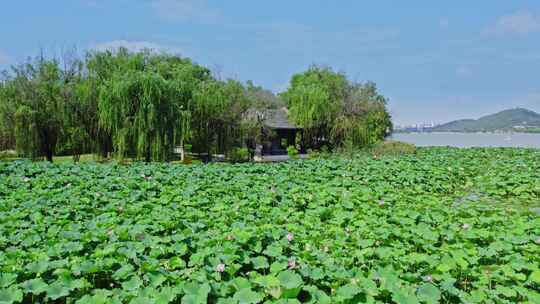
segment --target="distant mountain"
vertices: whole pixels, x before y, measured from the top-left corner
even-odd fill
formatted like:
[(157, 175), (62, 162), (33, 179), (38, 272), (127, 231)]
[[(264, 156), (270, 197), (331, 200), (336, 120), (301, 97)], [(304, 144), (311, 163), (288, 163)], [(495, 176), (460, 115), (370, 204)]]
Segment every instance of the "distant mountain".
[(472, 119), (464, 119), (454, 121), (431, 128), (430, 131), (435, 132), (482, 132), (505, 131), (524, 131), (522, 132), (540, 131), (540, 114), (533, 111), (521, 108), (516, 108), (514, 109), (505, 110), (494, 114), (485, 116), (476, 120)]

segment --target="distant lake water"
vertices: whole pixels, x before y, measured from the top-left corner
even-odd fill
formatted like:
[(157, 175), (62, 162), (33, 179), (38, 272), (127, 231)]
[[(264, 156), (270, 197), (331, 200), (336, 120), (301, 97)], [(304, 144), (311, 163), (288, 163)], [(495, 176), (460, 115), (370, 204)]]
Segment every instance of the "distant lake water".
[(428, 146), (447, 146), (467, 148), (470, 147), (515, 147), (540, 148), (540, 134), (518, 133), (509, 133), (505, 134), (501, 133), (442, 133), (399, 133), (393, 134), (392, 139), (410, 143), (423, 147)]

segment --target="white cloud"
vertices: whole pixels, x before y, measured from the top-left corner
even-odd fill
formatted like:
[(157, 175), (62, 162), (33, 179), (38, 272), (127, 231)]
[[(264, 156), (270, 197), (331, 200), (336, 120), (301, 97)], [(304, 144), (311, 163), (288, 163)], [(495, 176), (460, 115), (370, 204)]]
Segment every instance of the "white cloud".
[(488, 27), (485, 31), (486, 34), (493, 35), (501, 36), (506, 35), (525, 35), (536, 32), (540, 32), (540, 15), (538, 15), (528, 11), (519, 11), (512, 14), (500, 17), (496, 22), (496, 23)]
[(439, 24), (440, 28), (444, 29), (448, 29), (449, 27), (449, 19), (447, 18), (442, 18), (439, 20)]
[(211, 23), (217, 21), (220, 17), (220, 12), (216, 9), (210, 7), (205, 0), (151, 0), (150, 5), (157, 15), (167, 20), (174, 21), (185, 21), (192, 20), (205, 23)]
[(139, 41), (117, 40), (107, 42), (99, 43), (90, 48), (100, 51), (110, 50), (112, 51), (116, 50), (121, 47), (127, 48), (130, 51), (135, 52), (139, 52), (145, 50), (149, 50), (155, 52), (164, 52), (169, 53), (180, 54), (181, 52), (180, 48), (170, 46), (162, 45), (157, 43), (146, 41)]

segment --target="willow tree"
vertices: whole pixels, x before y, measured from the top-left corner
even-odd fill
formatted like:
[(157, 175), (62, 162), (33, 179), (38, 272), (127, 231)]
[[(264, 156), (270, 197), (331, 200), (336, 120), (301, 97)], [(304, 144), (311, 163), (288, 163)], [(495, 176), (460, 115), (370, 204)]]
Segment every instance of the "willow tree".
[(113, 144), (115, 152), (119, 158), (130, 156), (147, 161), (162, 161), (170, 158), (178, 138), (185, 136), (189, 114), (184, 105), (178, 99), (178, 88), (176, 83), (166, 80), (160, 75), (154, 72), (140, 71), (135, 71), (128, 74), (118, 74), (107, 81), (100, 91), (99, 108), (100, 125), (113, 134)]
[(293, 75), (289, 89), (281, 95), (288, 103), (292, 119), (305, 129), (306, 141), (311, 147), (318, 148), (323, 144), (327, 144), (332, 148), (339, 148), (344, 146), (355, 147), (369, 146), (382, 139), (392, 130), (391, 119), (386, 107), (386, 98), (379, 94), (374, 83), (354, 83), (349, 81), (344, 74), (337, 73), (330, 69), (313, 66), (304, 73)]
[(246, 145), (247, 135), (246, 126), (243, 119), (247, 111), (251, 105), (251, 99), (248, 98), (245, 88), (237, 81), (232, 80), (224, 81), (211, 80), (202, 82), (198, 85), (193, 93), (193, 98), (190, 103), (190, 111), (192, 115), (192, 136), (191, 141), (195, 152), (204, 153), (210, 157), (212, 153), (220, 153), (227, 154), (235, 147), (240, 147)]
[(207, 154), (210, 157), (216, 136), (216, 128), (219, 124), (219, 117), (227, 108), (227, 101), (222, 83), (214, 80), (210, 80), (198, 84), (193, 93), (193, 98), (190, 104), (190, 110), (192, 117), (192, 134), (191, 141), (195, 152)]
[(66, 83), (66, 87), (64, 93), (66, 114), (63, 140), (68, 153), (72, 155), (76, 162), (80, 155), (84, 153), (95, 152), (101, 156), (106, 158), (108, 152), (112, 151), (112, 144), (110, 140), (110, 135), (106, 134), (103, 129), (99, 127), (98, 104), (98, 85), (94, 79), (85, 74), (81, 73)]
[(287, 103), (290, 111), (290, 116), (296, 123), (304, 128), (305, 132), (305, 138), (309, 146), (317, 148), (323, 145), (331, 145), (330, 138), (332, 127), (341, 108), (346, 93), (347, 83), (346, 77), (342, 73), (337, 73), (326, 67), (312, 66), (306, 72), (294, 75), (291, 80), (289, 89), (281, 95)]
[(14, 92), (13, 88), (7, 80), (8, 79), (1, 79), (0, 82), (0, 151), (7, 150), (15, 150), (15, 134), (13, 126), (15, 125), (15, 116), (16, 104), (10, 101)]
[[(211, 81), (210, 71), (206, 68), (193, 63), (190, 59), (168, 54), (157, 54), (149, 50), (133, 53), (123, 47), (115, 51), (95, 52), (89, 54), (87, 58), (88, 77), (91, 83), (97, 83), (99, 88), (97, 108), (99, 108), (100, 134), (110, 134), (112, 148), (116, 154), (123, 156), (131, 155), (139, 158), (157, 160), (166, 159), (174, 145), (182, 146), (191, 135), (190, 128), (190, 106), (200, 82)], [(153, 116), (145, 117), (145, 115), (163, 115), (160, 120)], [(151, 126), (147, 133), (143, 127)], [(117, 112), (108, 113), (109, 109)]]
[(254, 84), (251, 80), (248, 80), (244, 88), (246, 97), (251, 108), (259, 110), (272, 109), (278, 109), (286, 106), (284, 101), (278, 96), (271, 91), (263, 88), (262, 86), (258, 86)]
[(48, 161), (52, 161), (59, 138), (62, 134), (64, 111), (62, 101), (62, 88), (64, 83), (61, 70), (57, 61), (46, 59), (42, 56), (32, 62), (12, 67), (12, 72), (6, 81), (8, 93), (2, 96), (2, 112), (12, 111), (1, 116), (10, 117), (14, 125), (13, 127), (17, 150), (23, 156), (35, 158), (44, 156)]
[(218, 119), (218, 124), (216, 129), (217, 133), (217, 146), (218, 152), (226, 154), (230, 152), (235, 147), (243, 147), (246, 143), (249, 131), (250, 125), (244, 123), (245, 114), (251, 106), (251, 101), (248, 97), (245, 89), (242, 84), (237, 81), (229, 80), (223, 83), (223, 90), (226, 101), (225, 105), (226, 109), (222, 111)]
[(115, 51), (91, 51), (86, 54), (85, 62), (85, 81), (79, 83), (75, 89), (75, 94), (76, 102), (72, 103), (76, 113), (81, 113), (79, 121), (84, 122), (84, 128), (93, 140), (93, 150), (98, 153), (101, 157), (106, 158), (113, 152), (113, 134), (100, 123), (99, 99), (104, 86), (110, 86), (110, 84), (117, 75), (128, 74), (134, 71), (144, 71), (149, 54), (146, 52), (133, 53), (124, 48), (120, 48)]
[(387, 106), (387, 99), (382, 95), (378, 91), (376, 84), (372, 82), (364, 83), (351, 83), (348, 92), (343, 108), (342, 115), (346, 115), (351, 116), (361, 123), (364, 133), (363, 143), (367, 145), (371, 145), (383, 139), (391, 133), (393, 128), (390, 115)]

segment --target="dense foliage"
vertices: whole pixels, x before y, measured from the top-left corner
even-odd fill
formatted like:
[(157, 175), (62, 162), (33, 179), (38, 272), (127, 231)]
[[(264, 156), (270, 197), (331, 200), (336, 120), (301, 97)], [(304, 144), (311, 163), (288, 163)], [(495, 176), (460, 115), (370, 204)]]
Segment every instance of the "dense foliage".
[(121, 156), (135, 155), (137, 159), (152, 160), (168, 160), (176, 144), (186, 139), (189, 133), (190, 114), (189, 110), (191, 96), (198, 83), (209, 79), (208, 71), (193, 65), (190, 61), (175, 57), (165, 56), (153, 56), (144, 53), (132, 55), (126, 52), (121, 52), (115, 55), (109, 53), (96, 55), (105, 58), (108, 63), (106, 67), (111, 69), (111, 73), (101, 84), (98, 101), (100, 125), (113, 136), (113, 149)]
[[(254, 141), (269, 133), (261, 130), (262, 124), (250, 114), (281, 108), (286, 105), (281, 98), (249, 81), (245, 85), (237, 81), (216, 79), (208, 69), (182, 57), (148, 51), (132, 53), (122, 48), (116, 51), (90, 52), (84, 58), (65, 56), (61, 60), (39, 57), (14, 67), (0, 79), (0, 150), (16, 149), (22, 156), (34, 159), (44, 157), (51, 162), (53, 155), (72, 155), (77, 159), (82, 153), (95, 153), (104, 157), (112, 156), (149, 161), (162, 161), (171, 160), (176, 147), (190, 146), (193, 152), (209, 156), (216, 154), (234, 154), (233, 150), (248, 147), (254, 149)], [(291, 90), (286, 93), (293, 118), (306, 127), (310, 148), (319, 148), (321, 142), (331, 141), (332, 147), (338, 147), (349, 141), (356, 146), (370, 144), (384, 137), (390, 124), (383, 97), (378, 94), (373, 84), (351, 84), (341, 75), (328, 70), (312, 68), (304, 74), (293, 77)], [(320, 81), (314, 75), (318, 73), (324, 76)]]
[(51, 161), (63, 126), (62, 94), (61, 89), (64, 78), (57, 61), (40, 58), (33, 64), (25, 64), (14, 68), (12, 81), (5, 84), (1, 98), (2, 119), (14, 124), (3, 127), (11, 129), (16, 139), (16, 148), (24, 155), (29, 157), (44, 156)]
[(21, 162), (0, 163), (0, 303), (13, 303), (226, 303), (495, 303), (540, 302), (540, 220), (537, 208), (540, 204), (540, 151), (524, 149), (468, 149), (433, 148), (418, 150), (416, 154), (397, 157), (360, 156), (352, 159), (318, 159), (275, 164), (176, 166), (169, 164), (102, 165), (89, 163), (78, 165)]
[(344, 74), (335, 72), (329, 68), (317, 66), (312, 66), (305, 72), (293, 75), (289, 89), (281, 95), (288, 104), (292, 117), (299, 126), (305, 128), (305, 138), (309, 146), (316, 147), (326, 145), (331, 148), (350, 147), (363, 147), (374, 144), (387, 136), (392, 130), (391, 118), (386, 108), (386, 99), (378, 93), (375, 84), (371, 82), (363, 83), (350, 82)]

